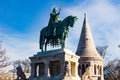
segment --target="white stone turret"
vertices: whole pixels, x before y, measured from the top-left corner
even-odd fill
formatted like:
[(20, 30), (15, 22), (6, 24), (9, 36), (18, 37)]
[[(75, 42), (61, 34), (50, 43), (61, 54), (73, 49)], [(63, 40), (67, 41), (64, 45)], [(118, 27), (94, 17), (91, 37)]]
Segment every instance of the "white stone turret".
[(101, 78), (101, 80), (105, 80), (103, 78), (103, 59), (97, 51), (95, 45), (94, 41), (92, 37), (90, 29), (86, 16), (86, 14), (84, 14), (84, 20), (81, 33), (80, 38), (78, 45), (78, 47), (76, 53), (76, 54), (80, 56), (79, 65), (80, 63), (79, 68), (79, 74), (81, 78), (82, 76), (87, 73), (85, 73), (88, 67), (90, 67), (91, 71), (89, 75), (89, 77), (90, 77), (94, 80), (98, 80), (96, 79)]
[(82, 29), (80, 37), (80, 39), (76, 53), (78, 55), (85, 58), (86, 57), (87, 59), (87, 57), (91, 58), (95, 57), (94, 58), (98, 60), (99, 59), (100, 60), (104, 60), (102, 58), (97, 51), (95, 46), (94, 41), (92, 37), (90, 28), (86, 17), (86, 14), (84, 14), (84, 20)]

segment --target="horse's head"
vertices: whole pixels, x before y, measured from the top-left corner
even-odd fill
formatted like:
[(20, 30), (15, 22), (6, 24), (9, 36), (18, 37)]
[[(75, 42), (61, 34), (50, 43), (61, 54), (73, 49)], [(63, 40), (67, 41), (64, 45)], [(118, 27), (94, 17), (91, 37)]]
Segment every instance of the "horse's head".
[(70, 21), (69, 25), (72, 27), (73, 27), (75, 22), (78, 18), (75, 16), (70, 16)]

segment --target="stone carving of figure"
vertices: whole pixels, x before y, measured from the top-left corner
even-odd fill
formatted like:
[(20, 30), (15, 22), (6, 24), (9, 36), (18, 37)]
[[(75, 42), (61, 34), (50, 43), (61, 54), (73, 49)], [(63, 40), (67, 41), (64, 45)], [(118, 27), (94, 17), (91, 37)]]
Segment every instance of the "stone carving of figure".
[(66, 61), (65, 64), (65, 76), (71, 76), (70, 71), (70, 65), (68, 61)]
[(17, 72), (17, 79), (15, 80), (26, 80), (26, 76), (21, 67), (22, 66), (19, 66), (16, 68)]
[(85, 72), (82, 76), (82, 79), (80, 80), (93, 80), (91, 77), (90, 73), (91, 71), (91, 67), (90, 66), (88, 67), (87, 68)]
[[(58, 12), (56, 7), (54, 7), (52, 13), (50, 15), (50, 19), (48, 25), (48, 34), (51, 35), (56, 35), (56, 27), (59, 20), (60, 22), (59, 17), (60, 11)], [(60, 8), (60, 10), (61, 10), (61, 9)]]

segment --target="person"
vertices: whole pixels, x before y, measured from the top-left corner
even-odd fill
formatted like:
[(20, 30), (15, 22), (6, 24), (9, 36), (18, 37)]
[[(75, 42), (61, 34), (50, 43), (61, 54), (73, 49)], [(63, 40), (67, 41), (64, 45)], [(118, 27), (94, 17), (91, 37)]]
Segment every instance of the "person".
[[(59, 17), (60, 11), (58, 12), (56, 7), (54, 7), (52, 13), (50, 15), (50, 19), (48, 25), (47, 29), (48, 27), (48, 35), (53, 36), (57, 35), (56, 34), (56, 29), (57, 25), (60, 20)], [(60, 10), (61, 10), (61, 9), (60, 8)]]

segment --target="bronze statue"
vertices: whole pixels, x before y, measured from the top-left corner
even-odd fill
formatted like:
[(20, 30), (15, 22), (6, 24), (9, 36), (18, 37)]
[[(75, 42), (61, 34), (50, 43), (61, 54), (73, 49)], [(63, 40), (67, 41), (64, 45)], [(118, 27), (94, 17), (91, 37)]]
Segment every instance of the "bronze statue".
[(17, 72), (17, 79), (15, 80), (26, 80), (26, 76), (21, 67), (22, 66), (19, 66), (16, 68)]
[(77, 19), (77, 17), (75, 16), (70, 16), (66, 17), (63, 21), (59, 20), (59, 16), (61, 8), (58, 13), (56, 8), (53, 8), (53, 10), (51, 14), (49, 15), (51, 16), (49, 21), (48, 26), (44, 27), (40, 32), (39, 49), (40, 47), (41, 51), (43, 51), (43, 47), (45, 46), (45, 50), (46, 52), (47, 44), (49, 44), (54, 47), (54, 46), (59, 45), (61, 45), (61, 48), (64, 48), (65, 46), (65, 40), (68, 34), (69, 30), (69, 26), (72, 27), (73, 27), (74, 24)]
[(61, 8), (58, 13), (56, 6), (55, 8), (54, 6), (52, 13), (50, 15), (50, 19), (47, 27), (48, 29), (48, 35), (50, 35), (51, 36), (56, 34), (56, 27), (59, 20), (60, 22), (59, 17), (60, 12)]

